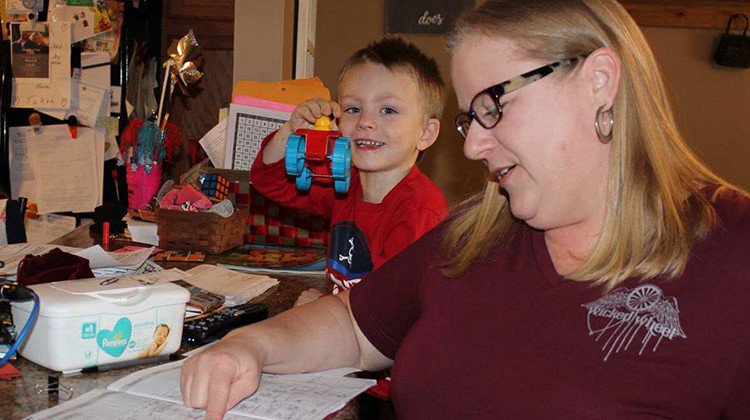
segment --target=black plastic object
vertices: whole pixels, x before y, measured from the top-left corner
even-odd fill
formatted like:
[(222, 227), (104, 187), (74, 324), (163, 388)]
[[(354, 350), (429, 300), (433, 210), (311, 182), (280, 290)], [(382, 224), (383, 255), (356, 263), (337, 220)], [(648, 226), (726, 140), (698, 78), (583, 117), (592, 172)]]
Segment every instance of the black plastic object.
[[(720, 65), (737, 68), (750, 68), (750, 39), (747, 35), (749, 21), (748, 16), (741, 14), (732, 14), (727, 24), (726, 32), (722, 34), (714, 56), (715, 61)], [(730, 30), (732, 22), (735, 18), (744, 19), (745, 23), (744, 29), (742, 34), (731, 34)]]
[(247, 303), (236, 306), (223, 308), (207, 316), (184, 322), (182, 339), (192, 343), (205, 344), (219, 339), (233, 329), (263, 320), (268, 317), (268, 309), (265, 305), (257, 303)]

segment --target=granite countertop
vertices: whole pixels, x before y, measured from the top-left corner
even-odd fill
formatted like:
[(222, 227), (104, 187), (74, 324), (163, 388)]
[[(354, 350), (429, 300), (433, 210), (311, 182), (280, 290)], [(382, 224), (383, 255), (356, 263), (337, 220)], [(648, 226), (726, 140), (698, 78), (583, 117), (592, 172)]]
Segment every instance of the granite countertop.
[[(20, 356), (10, 363), (21, 372), (22, 376), (9, 380), (0, 380), (0, 419), (7, 420), (21, 419), (29, 415), (56, 405), (67, 400), (65, 393), (60, 392), (56, 395), (37, 394), (36, 385), (47, 387), (48, 376), (56, 376), (62, 386), (73, 388), (73, 397), (79, 396), (93, 389), (104, 388), (117, 380), (134, 372), (154, 365), (132, 367), (99, 373), (95, 373), (64, 375), (38, 365)], [(279, 279), (279, 284), (254, 300), (267, 304), (271, 317), (292, 307), (297, 297), (302, 291), (312, 287), (325, 292), (330, 292), (330, 282), (321, 274), (315, 275), (273, 275)], [(82, 247), (87, 247), (94, 243), (93, 239), (88, 239), (88, 227), (77, 229), (78, 233), (61, 242), (55, 241), (60, 244)], [(356, 400), (351, 402), (333, 418), (340, 420), (358, 418), (358, 405)], [(195, 264), (189, 263), (161, 264), (166, 268), (176, 267), (185, 270), (192, 268)], [(208, 256), (205, 263), (215, 263), (218, 257)], [(179, 353), (191, 350), (191, 346), (183, 345)]]

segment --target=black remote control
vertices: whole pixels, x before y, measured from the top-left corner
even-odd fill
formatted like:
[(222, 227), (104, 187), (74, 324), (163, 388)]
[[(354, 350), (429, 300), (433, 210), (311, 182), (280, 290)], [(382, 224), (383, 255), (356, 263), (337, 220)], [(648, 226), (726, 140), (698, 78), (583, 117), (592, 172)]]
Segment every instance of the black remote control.
[(225, 307), (207, 316), (184, 322), (183, 331), (183, 340), (193, 343), (201, 344), (205, 344), (219, 339), (233, 329), (256, 322), (264, 320), (268, 317), (268, 309), (265, 305), (258, 303), (246, 303), (232, 307)]

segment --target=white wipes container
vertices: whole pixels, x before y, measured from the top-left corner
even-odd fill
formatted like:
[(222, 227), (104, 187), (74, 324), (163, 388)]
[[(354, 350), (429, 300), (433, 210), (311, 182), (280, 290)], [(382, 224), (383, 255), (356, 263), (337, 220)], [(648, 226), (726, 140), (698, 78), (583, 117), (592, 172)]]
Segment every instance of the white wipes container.
[[(66, 372), (144, 357), (171, 354), (180, 348), (186, 302), (191, 298), (186, 288), (170, 283), (146, 286), (132, 279), (114, 277), (54, 282), (30, 286), (39, 297), (40, 305), (38, 317), (18, 351), (26, 359), (53, 370)], [(32, 311), (34, 302), (11, 302), (14, 323), (19, 330), (25, 325)]]

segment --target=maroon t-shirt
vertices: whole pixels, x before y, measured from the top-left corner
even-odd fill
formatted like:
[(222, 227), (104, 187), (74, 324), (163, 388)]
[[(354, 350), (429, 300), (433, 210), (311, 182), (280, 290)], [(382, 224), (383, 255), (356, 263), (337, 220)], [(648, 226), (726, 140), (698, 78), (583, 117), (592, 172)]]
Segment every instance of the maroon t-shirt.
[(714, 202), (721, 224), (694, 247), (683, 275), (673, 280), (628, 281), (604, 296), (603, 288), (561, 278), (553, 267), (541, 232), (524, 227), (506, 247), (493, 250), (485, 264), (474, 264), (463, 276), (453, 279), (443, 277), (438, 266), (440, 226), (370, 275), (368, 281), (351, 290), (351, 305), (357, 323), (369, 340), (384, 354), (394, 360), (392, 396), (399, 419), (426, 418), (520, 418), (589, 419), (654, 418), (699, 419), (711, 418), (750, 419), (750, 199), (729, 191)]

